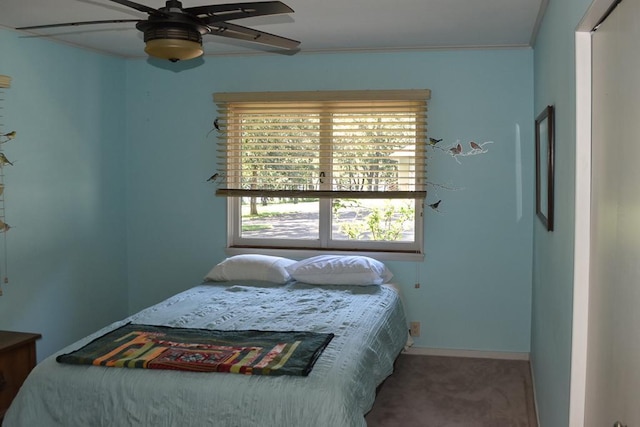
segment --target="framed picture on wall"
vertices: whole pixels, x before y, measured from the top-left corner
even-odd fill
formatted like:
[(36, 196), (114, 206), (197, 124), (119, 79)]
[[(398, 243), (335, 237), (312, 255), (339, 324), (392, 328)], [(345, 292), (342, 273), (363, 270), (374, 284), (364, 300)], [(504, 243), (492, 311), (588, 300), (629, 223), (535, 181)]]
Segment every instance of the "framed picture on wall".
[(538, 115), (535, 121), (536, 179), (536, 213), (549, 232), (553, 230), (554, 220), (554, 145), (555, 117), (554, 106), (549, 105)]

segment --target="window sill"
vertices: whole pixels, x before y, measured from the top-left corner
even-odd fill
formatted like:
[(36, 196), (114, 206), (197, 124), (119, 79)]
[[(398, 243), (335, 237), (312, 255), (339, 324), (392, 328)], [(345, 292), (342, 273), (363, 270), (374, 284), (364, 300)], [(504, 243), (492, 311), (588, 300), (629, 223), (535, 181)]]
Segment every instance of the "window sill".
[(331, 250), (309, 249), (264, 248), (238, 247), (227, 247), (226, 252), (229, 256), (244, 254), (259, 254), (286, 257), (296, 259), (301, 259), (319, 255), (333, 254), (338, 255), (356, 255), (367, 256), (382, 261), (396, 261), (419, 262), (424, 261), (424, 253), (393, 252), (377, 251), (351, 251)]

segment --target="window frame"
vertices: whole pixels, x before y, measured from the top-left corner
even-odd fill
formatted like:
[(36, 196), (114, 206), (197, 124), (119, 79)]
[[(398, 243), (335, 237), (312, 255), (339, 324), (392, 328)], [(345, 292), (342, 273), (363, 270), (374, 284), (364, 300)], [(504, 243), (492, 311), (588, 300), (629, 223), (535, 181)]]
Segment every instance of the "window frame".
[(298, 239), (274, 239), (265, 244), (266, 239), (256, 238), (246, 238), (241, 236), (241, 228), (242, 208), (239, 197), (227, 197), (227, 250), (236, 250), (236, 253), (262, 253), (269, 254), (275, 251), (281, 251), (290, 249), (298, 251), (366, 253), (374, 254), (393, 254), (397, 256), (413, 258), (416, 256), (423, 257), (424, 227), (424, 201), (420, 199), (400, 199), (404, 200), (413, 200), (415, 208), (414, 221), (414, 241), (410, 242), (394, 241), (363, 241), (346, 239), (342, 240), (331, 239), (331, 205), (332, 199), (319, 199), (319, 238), (306, 240)]
[[(242, 237), (242, 211), (241, 196), (227, 193), (227, 254), (260, 253), (284, 256), (302, 256), (328, 252), (372, 255), (379, 259), (416, 260), (424, 260), (424, 198), (420, 197), (399, 198), (401, 200), (412, 200), (414, 208), (414, 241), (380, 241), (345, 239), (332, 239), (332, 198), (319, 196), (318, 239), (271, 239)], [(214, 100), (223, 98), (232, 105), (227, 96), (245, 96), (252, 101), (258, 98), (280, 101), (293, 98), (298, 100), (307, 101), (330, 98), (337, 101), (359, 99), (365, 94), (366, 99), (380, 100), (381, 94), (394, 96), (394, 100), (406, 98), (414, 100), (421, 95), (426, 102), (430, 96), (430, 90), (406, 90), (404, 91), (340, 91), (318, 92), (296, 92), (241, 94), (215, 94)], [(357, 191), (349, 195), (350, 198), (363, 200), (370, 197), (358, 197)], [(388, 199), (381, 191), (379, 199)], [(320, 146), (321, 151), (327, 148)]]

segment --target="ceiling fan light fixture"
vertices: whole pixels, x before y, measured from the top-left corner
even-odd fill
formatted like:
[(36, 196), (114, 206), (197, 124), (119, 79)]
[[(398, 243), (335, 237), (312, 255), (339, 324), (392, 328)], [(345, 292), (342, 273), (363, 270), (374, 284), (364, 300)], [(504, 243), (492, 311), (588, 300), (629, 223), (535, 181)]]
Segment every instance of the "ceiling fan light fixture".
[(172, 62), (176, 62), (182, 60), (194, 59), (203, 55), (202, 44), (193, 41), (178, 39), (155, 39), (147, 42), (144, 50), (150, 56), (162, 59), (166, 59)]
[(180, 60), (187, 60), (196, 58), (202, 56), (204, 52), (202, 46), (202, 38), (200, 32), (184, 28), (151, 28), (144, 31), (145, 51), (150, 56), (162, 59), (166, 59), (172, 62), (176, 62)]

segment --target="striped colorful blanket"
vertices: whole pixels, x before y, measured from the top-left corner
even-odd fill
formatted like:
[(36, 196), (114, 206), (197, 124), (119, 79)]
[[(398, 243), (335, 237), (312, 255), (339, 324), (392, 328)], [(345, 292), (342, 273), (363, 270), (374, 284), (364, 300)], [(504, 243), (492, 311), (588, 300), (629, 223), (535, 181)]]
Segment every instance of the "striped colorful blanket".
[(252, 375), (284, 375), (307, 376), (312, 369), (315, 362), (335, 335), (310, 332), (241, 330), (232, 331), (180, 328), (135, 324), (130, 323), (103, 335), (81, 348), (70, 353), (59, 355), (56, 359), (59, 363), (94, 365), (99, 366), (129, 368), (164, 369), (203, 372), (225, 372)]

